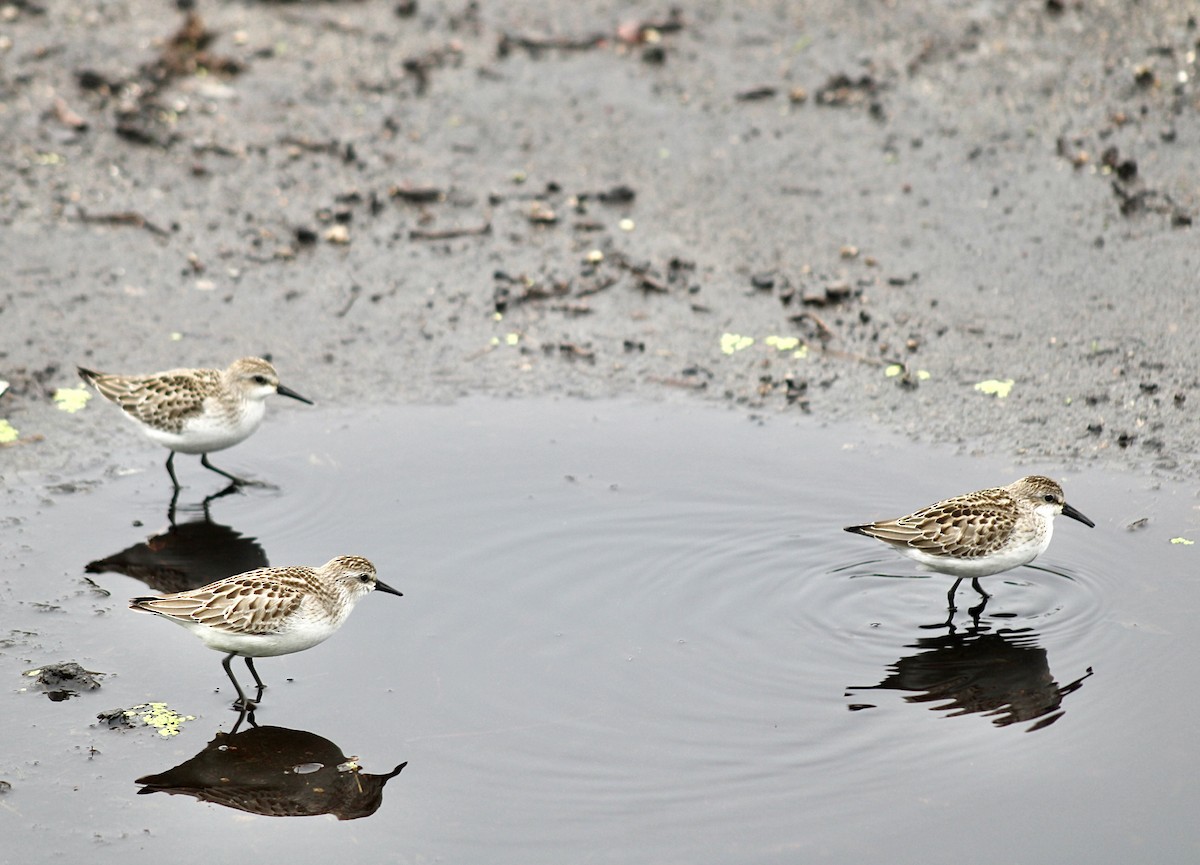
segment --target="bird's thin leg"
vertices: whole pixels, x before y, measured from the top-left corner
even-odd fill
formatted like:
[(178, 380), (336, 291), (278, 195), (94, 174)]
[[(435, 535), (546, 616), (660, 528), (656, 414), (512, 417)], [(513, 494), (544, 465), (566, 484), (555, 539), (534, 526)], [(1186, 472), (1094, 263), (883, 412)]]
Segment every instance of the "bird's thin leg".
[(177, 493), (182, 488), (178, 481), (173, 466), (173, 462), (175, 454), (175, 451), (170, 451), (170, 453), (166, 463), (167, 470)]
[(972, 580), (972, 587), (985, 599), (991, 598), (991, 595), (983, 590), (979, 582), (978, 577), (974, 577)]
[(255, 703), (261, 700), (264, 691), (267, 686), (261, 680), (253, 664), (253, 659), (247, 655), (245, 658), (246, 664), (250, 671), (257, 685), (258, 692), (256, 696)]
[(245, 695), (231, 670), (230, 663), (237, 653), (230, 653), (224, 659), (222, 663), (224, 668), (238, 695), (239, 700), (235, 702), (235, 706), (241, 709), (246, 709), (251, 708), (255, 705), (254, 701), (248, 700)]
[(231, 480), (236, 485), (247, 485), (252, 482), (236, 476), (225, 471), (211, 464), (208, 459), (207, 453), (201, 455), (201, 464), (205, 467)]

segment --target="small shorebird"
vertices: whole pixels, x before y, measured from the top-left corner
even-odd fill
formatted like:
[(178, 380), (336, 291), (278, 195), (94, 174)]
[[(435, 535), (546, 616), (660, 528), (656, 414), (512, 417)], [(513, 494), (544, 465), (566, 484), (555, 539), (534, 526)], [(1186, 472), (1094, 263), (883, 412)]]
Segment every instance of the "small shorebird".
[[(299, 566), (257, 569), (217, 581), (200, 588), (162, 596), (137, 597), (130, 600), (130, 609), (157, 614), (190, 630), (210, 648), (227, 654), (222, 663), (239, 697), (236, 705), (245, 710), (253, 708), (266, 688), (253, 666), (253, 658), (274, 656), (302, 651), (319, 644), (337, 632), (361, 597), (375, 590), (401, 596), (400, 592), (378, 580), (373, 563), (361, 557), (339, 556), (317, 568)], [(255, 700), (247, 700), (229, 665), (235, 656), (243, 656), (259, 690)]]
[(212, 465), (208, 460), (208, 453), (236, 445), (251, 435), (261, 424), (265, 411), (265, 398), (276, 393), (312, 405), (312, 401), (280, 384), (276, 371), (270, 363), (260, 358), (243, 358), (233, 362), (226, 370), (181, 368), (148, 375), (105, 374), (77, 366), (80, 377), (103, 396), (116, 404), (154, 441), (171, 449), (166, 466), (176, 490), (180, 488), (173, 466), (175, 453), (201, 454), (202, 465), (240, 485), (248, 482)]
[(861, 534), (884, 542), (900, 553), (935, 571), (958, 577), (948, 595), (951, 601), (962, 579), (970, 576), (974, 589), (986, 599), (989, 595), (979, 586), (978, 578), (1002, 572), (1028, 563), (1047, 549), (1052, 537), (1054, 517), (1060, 513), (1093, 528), (1095, 524), (1065, 501), (1063, 490), (1057, 482), (1042, 476), (1028, 476), (1002, 487), (981, 490), (942, 501), (905, 516), (864, 525), (846, 527), (845, 531)]

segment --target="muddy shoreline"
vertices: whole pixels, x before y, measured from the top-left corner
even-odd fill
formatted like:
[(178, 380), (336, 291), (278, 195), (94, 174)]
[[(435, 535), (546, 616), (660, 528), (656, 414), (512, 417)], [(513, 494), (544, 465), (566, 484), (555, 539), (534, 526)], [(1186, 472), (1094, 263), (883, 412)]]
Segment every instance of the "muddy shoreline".
[(1178, 3), (1000, 3), (981, 6), (853, 3), (650, 6), (440, 3), (198, 3), (190, 14), (135, 0), (96, 7), (54, 2), (15, 4), (4, 27), (1, 128), (7, 187), (0, 195), (8, 278), (0, 297), (0, 377), (10, 384), (0, 406), (17, 439), (4, 447), (5, 477), (24, 482), (96, 470), (138, 434), (94, 403), (75, 415), (58, 410), (55, 390), (75, 387), (74, 364), (125, 372), (225, 363), (246, 353), (272, 356), (285, 382), (326, 405), (450, 400), (465, 394), (707, 399), (766, 416), (799, 412), (904, 431), (919, 439), (1066, 465), (1087, 460), (1194, 477), (1200, 452), (1194, 325), (1200, 166), (1196, 20)]

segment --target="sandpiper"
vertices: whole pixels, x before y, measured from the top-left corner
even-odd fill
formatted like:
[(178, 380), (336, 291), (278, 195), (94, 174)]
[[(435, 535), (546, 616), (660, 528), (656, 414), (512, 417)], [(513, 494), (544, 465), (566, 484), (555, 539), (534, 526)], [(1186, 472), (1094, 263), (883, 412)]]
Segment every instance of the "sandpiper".
[[(157, 614), (190, 630), (210, 648), (227, 654), (222, 663), (238, 695), (237, 707), (248, 710), (256, 705), (265, 686), (253, 666), (253, 658), (274, 656), (302, 651), (321, 643), (338, 630), (359, 600), (373, 589), (400, 596), (400, 592), (378, 580), (373, 563), (361, 557), (339, 556), (319, 567), (295, 566), (257, 569), (217, 581), (199, 588), (162, 596), (137, 597), (130, 600), (131, 609)], [(243, 656), (259, 690), (254, 701), (246, 698), (229, 665), (235, 656)]]
[(1046, 477), (1034, 475), (1022, 478), (1004, 487), (984, 489), (942, 501), (905, 516), (864, 525), (850, 526), (844, 530), (878, 539), (904, 555), (932, 570), (958, 577), (948, 595), (953, 606), (953, 597), (962, 578), (971, 577), (974, 589), (986, 599), (988, 595), (979, 585), (978, 578), (1002, 572), (1028, 563), (1047, 549), (1052, 537), (1054, 516), (1060, 513), (1094, 528), (1094, 523), (1066, 502), (1060, 484)]
[(115, 403), (154, 441), (171, 449), (166, 466), (176, 490), (180, 488), (173, 466), (175, 453), (201, 454), (202, 465), (240, 485), (249, 482), (212, 465), (208, 460), (208, 453), (236, 445), (252, 434), (260, 425), (265, 411), (265, 399), (272, 394), (287, 396), (310, 405), (312, 401), (282, 385), (274, 367), (266, 360), (250, 357), (234, 361), (226, 370), (181, 368), (148, 375), (125, 375), (101, 373), (77, 366), (80, 376), (106, 398)]

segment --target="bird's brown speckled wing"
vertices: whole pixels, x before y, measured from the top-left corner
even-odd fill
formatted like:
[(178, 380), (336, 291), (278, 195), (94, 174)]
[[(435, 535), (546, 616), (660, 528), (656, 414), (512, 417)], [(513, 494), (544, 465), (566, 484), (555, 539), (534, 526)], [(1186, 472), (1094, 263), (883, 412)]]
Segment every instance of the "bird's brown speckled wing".
[(80, 375), (104, 396), (134, 418), (152, 427), (174, 433), (180, 433), (187, 418), (202, 413), (205, 396), (220, 386), (220, 372), (212, 370), (171, 371), (153, 375), (139, 376), (109, 375), (79, 368)]
[(848, 529), (898, 546), (905, 546), (935, 555), (963, 558), (979, 558), (994, 552), (1009, 538), (1017, 521), (1018, 512), (1011, 495), (1005, 489), (990, 489), (949, 499), (903, 517)]
[(294, 568), (295, 574), (281, 574), (279, 569), (262, 569), (231, 577), (201, 588), (166, 596), (133, 598), (130, 603), (131, 608), (185, 621), (190, 621), (222, 630), (261, 635), (278, 632), (281, 623), (301, 605), (304, 597), (311, 589), (302, 568)]

